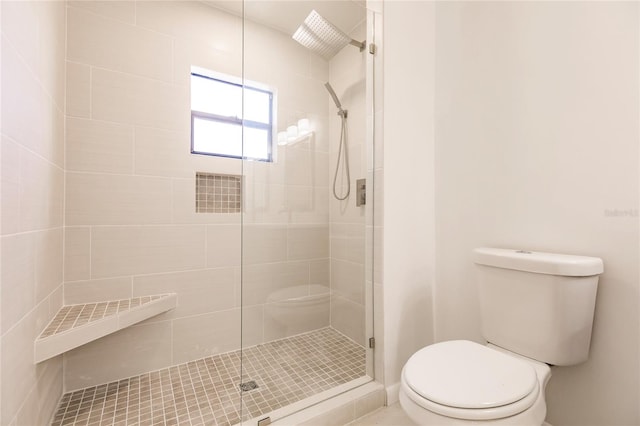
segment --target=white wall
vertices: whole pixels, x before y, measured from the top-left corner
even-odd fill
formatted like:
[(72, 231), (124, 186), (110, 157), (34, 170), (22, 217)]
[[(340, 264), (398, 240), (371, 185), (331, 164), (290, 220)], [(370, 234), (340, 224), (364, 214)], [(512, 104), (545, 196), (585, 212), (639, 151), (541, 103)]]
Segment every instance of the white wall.
[[(468, 3), (438, 3), (436, 10), (435, 106), (436, 238), (437, 288), (435, 310), (437, 340), (464, 338), (482, 341), (470, 253), (477, 246), (511, 247), (533, 250), (597, 256), (604, 260), (605, 272), (600, 281), (590, 357), (583, 365), (555, 369), (547, 389), (548, 421), (555, 425), (639, 424), (639, 383), (638, 192), (639, 88), (638, 3), (596, 2), (501, 2), (495, 3), (474, 2)], [(631, 212), (624, 216), (610, 216), (614, 210)], [(431, 31), (424, 26), (423, 37), (430, 37)]]
[[(590, 360), (579, 366), (555, 369), (547, 390), (548, 420), (553, 424), (638, 424), (639, 373), (638, 286), (639, 103), (638, 94), (638, 5), (634, 3), (479, 2), (457, 3), (406, 3), (385, 1), (384, 54), (384, 321), (384, 381), (388, 387), (398, 383), (400, 370), (410, 353), (433, 340), (466, 338), (482, 342), (470, 250), (481, 245), (522, 248), (598, 256), (604, 259), (605, 272), (600, 281)], [(431, 333), (431, 315), (414, 301), (428, 300), (434, 291), (435, 337)], [(435, 227), (428, 226), (435, 205)], [(435, 288), (431, 279), (435, 267)]]
[(384, 58), (383, 79), (384, 118), (383, 123), (384, 159), (382, 184), (384, 195), (384, 203), (382, 215), (383, 229), (384, 357), (384, 380), (387, 387), (399, 383), (401, 369), (410, 355), (433, 340), (432, 300), (434, 269), (434, 187), (433, 88), (434, 4), (429, 2), (394, 2), (384, 2), (384, 21), (383, 40)]
[(49, 421), (62, 390), (62, 358), (56, 357), (34, 366), (33, 359), (34, 341), (62, 303), (64, 158), (64, 79), (65, 15), (63, 2), (21, 2), (3, 1), (0, 8), (2, 17), (1, 73), (2, 77), (1, 142), (0, 232), (1, 350), (1, 404), (0, 425), (16, 424), (27, 425), (44, 424)]

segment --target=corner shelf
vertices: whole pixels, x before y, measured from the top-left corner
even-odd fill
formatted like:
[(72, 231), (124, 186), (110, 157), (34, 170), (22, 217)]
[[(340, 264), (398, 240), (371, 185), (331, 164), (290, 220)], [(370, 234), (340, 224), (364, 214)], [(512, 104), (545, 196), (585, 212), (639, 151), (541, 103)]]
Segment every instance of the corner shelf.
[(34, 346), (34, 363), (38, 363), (115, 332), (176, 307), (177, 298), (175, 293), (145, 296), (129, 299), (63, 306), (54, 317), (36, 340)]

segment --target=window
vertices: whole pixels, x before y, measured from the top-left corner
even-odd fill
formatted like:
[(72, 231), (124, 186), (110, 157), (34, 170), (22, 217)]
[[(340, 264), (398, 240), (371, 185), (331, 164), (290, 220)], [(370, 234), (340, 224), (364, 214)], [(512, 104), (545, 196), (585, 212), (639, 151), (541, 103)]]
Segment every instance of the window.
[(244, 158), (272, 162), (273, 109), (274, 99), (273, 91), (258, 85), (243, 84), (237, 78), (192, 69), (191, 78), (191, 153), (236, 158)]

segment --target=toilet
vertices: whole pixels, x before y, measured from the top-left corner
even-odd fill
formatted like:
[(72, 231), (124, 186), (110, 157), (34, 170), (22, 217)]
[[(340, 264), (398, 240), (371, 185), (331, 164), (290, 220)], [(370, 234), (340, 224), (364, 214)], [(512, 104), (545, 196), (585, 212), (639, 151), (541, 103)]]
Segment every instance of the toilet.
[(400, 404), (408, 416), (418, 425), (468, 425), (473, 424), (496, 425), (541, 426), (544, 422), (546, 414), (545, 387), (551, 376), (550, 366), (568, 366), (578, 364), (588, 359), (598, 279), (603, 270), (602, 260), (598, 258), (494, 248), (478, 248), (472, 252), (477, 271), (477, 279), (483, 335), (488, 343), (484, 345), (464, 339), (440, 342), (421, 349), (410, 357), (402, 371), (399, 395)]

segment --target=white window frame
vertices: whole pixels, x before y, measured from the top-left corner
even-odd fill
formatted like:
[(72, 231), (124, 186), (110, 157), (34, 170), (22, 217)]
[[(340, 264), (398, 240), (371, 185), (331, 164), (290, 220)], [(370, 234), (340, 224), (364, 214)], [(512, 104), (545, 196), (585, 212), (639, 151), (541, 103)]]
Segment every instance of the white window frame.
[[(256, 82), (248, 81), (243, 82), (241, 78), (220, 73), (197, 67), (192, 67), (190, 75), (190, 88), (191, 86), (191, 79), (195, 77), (207, 79), (239, 87), (244, 90), (252, 90), (269, 94), (269, 123), (265, 123), (248, 120), (240, 117), (223, 116), (200, 111), (194, 110), (190, 101), (191, 119), (191, 136), (190, 141), (192, 154), (214, 156), (226, 158), (255, 160), (254, 161), (274, 162), (275, 152), (274, 136), (276, 133), (276, 91), (272, 88), (264, 84)], [(240, 126), (242, 129), (247, 128), (254, 128), (267, 131), (267, 158), (255, 158), (244, 155), (233, 155), (225, 154), (213, 151), (196, 151), (194, 148), (194, 120), (197, 119), (212, 121)]]

